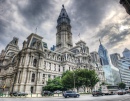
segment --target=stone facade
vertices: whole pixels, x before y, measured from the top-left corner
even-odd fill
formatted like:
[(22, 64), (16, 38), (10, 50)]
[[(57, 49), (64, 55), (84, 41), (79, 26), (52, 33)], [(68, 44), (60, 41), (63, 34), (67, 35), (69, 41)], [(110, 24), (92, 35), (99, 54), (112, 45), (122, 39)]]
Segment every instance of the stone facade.
[(89, 52), (89, 48), (87, 47), (85, 42), (81, 40), (77, 42), (75, 46), (73, 48), (72, 40), (72, 36), (71, 29), (70, 20), (64, 7), (64, 5), (57, 21), (56, 45), (56, 50), (54, 51), (50, 50), (46, 47), (45, 46), (41, 36), (38, 35), (33, 33), (27, 37), (27, 40), (23, 42), (23, 46), (21, 50), (19, 50), (18, 45), (18, 38), (14, 38), (1, 53), (0, 58), (0, 88), (4, 88), (4, 92), (18, 91), (22, 92), (33, 93), (41, 93), (43, 85), (44, 87), (49, 78), (53, 79), (54, 78), (58, 76), (61, 76), (64, 71), (68, 70), (72, 71), (78, 68), (83, 69), (81, 68), (86, 68), (90, 70), (95, 70), (98, 75), (99, 75), (100, 81), (95, 87), (95, 89), (98, 89), (100, 84), (101, 83), (105, 80), (104, 75), (101, 64), (100, 65), (99, 59), (98, 61), (96, 57), (96, 62)]

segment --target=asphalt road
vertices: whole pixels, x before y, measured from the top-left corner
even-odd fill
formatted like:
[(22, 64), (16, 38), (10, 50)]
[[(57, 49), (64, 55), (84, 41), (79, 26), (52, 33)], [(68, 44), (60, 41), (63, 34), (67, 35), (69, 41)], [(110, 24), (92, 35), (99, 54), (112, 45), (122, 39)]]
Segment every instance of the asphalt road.
[(100, 96), (96, 97), (98, 96), (93, 97), (92, 95), (82, 95), (78, 98), (70, 98), (56, 97), (42, 98), (0, 98), (0, 101), (130, 101), (130, 95), (128, 94), (124, 95), (110, 95)]

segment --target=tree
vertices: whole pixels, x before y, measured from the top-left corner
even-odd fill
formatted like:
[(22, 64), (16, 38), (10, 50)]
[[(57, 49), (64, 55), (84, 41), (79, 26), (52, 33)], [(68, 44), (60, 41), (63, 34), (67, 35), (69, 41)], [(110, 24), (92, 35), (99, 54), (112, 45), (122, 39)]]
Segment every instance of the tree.
[(93, 87), (97, 84), (98, 81), (99, 83), (99, 79), (98, 76), (94, 70), (89, 70), (88, 74), (89, 80), (89, 86), (92, 91)]
[(78, 69), (74, 71), (75, 85), (75, 86), (77, 90), (78, 93), (79, 89), (79, 88), (83, 86), (84, 84), (85, 86), (86, 79), (84, 75), (84, 73), (85, 69)]
[(80, 85), (84, 90), (85, 93), (86, 87), (90, 86), (89, 85), (89, 82), (88, 71), (89, 73), (88, 69), (79, 69), (76, 71), (79, 71), (77, 75), (80, 76), (80, 79), (81, 85)]
[(126, 84), (122, 82), (118, 84), (119, 88), (121, 89), (125, 89), (126, 85)]
[(44, 89), (43, 90), (55, 91), (56, 90), (62, 90), (60, 91), (67, 90), (63, 87), (60, 77), (56, 77), (56, 78), (52, 80), (50, 78), (48, 81), (46, 86), (42, 88)]
[(69, 89), (73, 89), (74, 87), (74, 79), (73, 72), (71, 71), (65, 71), (67, 72), (63, 73), (62, 78), (62, 83), (63, 87)]
[(67, 72), (63, 73), (62, 78), (62, 83), (65, 88), (69, 89), (73, 89), (75, 84), (75, 87), (77, 90), (78, 91), (80, 87), (83, 87), (85, 93), (85, 91), (86, 87), (90, 87), (91, 89), (92, 90), (95, 85), (96, 85), (99, 80), (97, 75), (95, 71), (93, 70), (82, 69), (78, 69), (74, 71), (65, 71)]

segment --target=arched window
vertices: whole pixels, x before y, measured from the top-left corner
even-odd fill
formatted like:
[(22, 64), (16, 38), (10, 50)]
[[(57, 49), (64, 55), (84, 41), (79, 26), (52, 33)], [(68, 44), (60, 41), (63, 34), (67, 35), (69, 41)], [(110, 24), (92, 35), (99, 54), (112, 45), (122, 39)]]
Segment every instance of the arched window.
[(37, 65), (37, 59), (34, 59), (33, 64), (34, 67), (38, 66)]
[(35, 80), (35, 74), (33, 73), (32, 75), (31, 82), (34, 82)]

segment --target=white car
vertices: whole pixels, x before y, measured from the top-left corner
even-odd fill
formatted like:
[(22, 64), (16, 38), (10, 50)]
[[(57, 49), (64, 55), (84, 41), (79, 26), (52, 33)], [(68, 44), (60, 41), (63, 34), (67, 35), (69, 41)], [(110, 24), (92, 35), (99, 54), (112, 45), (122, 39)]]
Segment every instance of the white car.
[(53, 92), (56, 94), (59, 94), (63, 92), (59, 90), (58, 90)]

